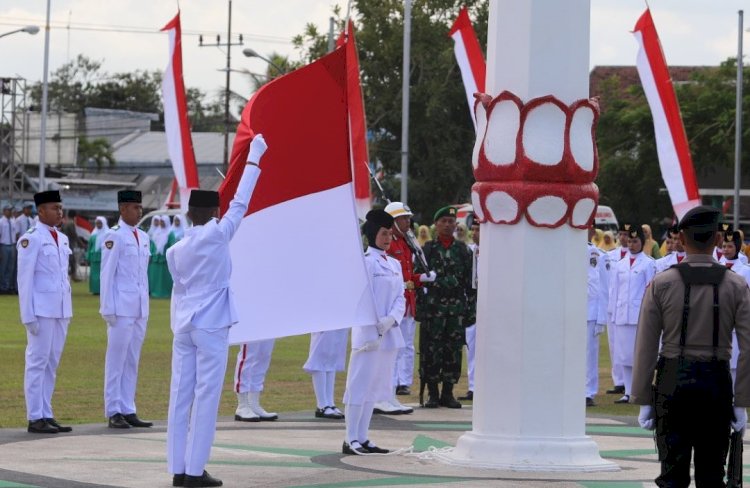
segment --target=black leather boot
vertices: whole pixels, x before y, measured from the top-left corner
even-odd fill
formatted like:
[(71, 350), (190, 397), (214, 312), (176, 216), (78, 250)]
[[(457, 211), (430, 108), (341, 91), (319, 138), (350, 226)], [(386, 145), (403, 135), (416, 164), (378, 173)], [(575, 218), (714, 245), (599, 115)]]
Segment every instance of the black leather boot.
[(428, 397), (427, 401), (423, 405), (424, 408), (438, 408), (440, 403), (439, 396), (438, 383), (427, 383), (428, 393)]
[(453, 383), (443, 382), (442, 393), (440, 399), (440, 405), (449, 408), (457, 409), (462, 407), (461, 403), (456, 400), (453, 394)]

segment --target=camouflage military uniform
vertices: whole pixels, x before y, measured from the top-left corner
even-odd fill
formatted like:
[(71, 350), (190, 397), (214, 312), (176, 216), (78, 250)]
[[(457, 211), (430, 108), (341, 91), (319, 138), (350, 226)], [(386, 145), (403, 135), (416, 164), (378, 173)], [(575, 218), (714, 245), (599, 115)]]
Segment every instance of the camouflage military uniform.
[(455, 239), (447, 249), (437, 238), (425, 244), (424, 251), (429, 267), (438, 274), (436, 281), (425, 286), (427, 293), (418, 293), (417, 319), (421, 322), (420, 329), (420, 376), (427, 385), (441, 382), (452, 385), (460, 378), (462, 349), (465, 339), (464, 327), (475, 324), (475, 290), (471, 286), (472, 268), (472, 254), (467, 245)]

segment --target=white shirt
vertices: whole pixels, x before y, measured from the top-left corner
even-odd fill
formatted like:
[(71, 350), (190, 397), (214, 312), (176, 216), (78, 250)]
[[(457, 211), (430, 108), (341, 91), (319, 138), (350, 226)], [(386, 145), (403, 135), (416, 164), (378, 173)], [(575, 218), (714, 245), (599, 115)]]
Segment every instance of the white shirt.
[(676, 251), (656, 260), (655, 263), (657, 273), (664, 271), (672, 266), (681, 262), (686, 256), (686, 252), (678, 252)]
[[(174, 281), (171, 304), (171, 327), (175, 334), (196, 329), (217, 329), (231, 326), (238, 321), (233, 295), (229, 286), (232, 270), (229, 245), (245, 214), (260, 171), (256, 165), (246, 165), (235, 195), (225, 215), (219, 220), (214, 219), (203, 225), (196, 225), (185, 230), (184, 238), (167, 250), (167, 265)], [(261, 259), (257, 255), (250, 259)]]
[[(100, 315), (105, 316), (139, 317), (149, 317), (149, 301), (148, 266), (150, 255), (150, 242), (147, 233), (134, 227), (130, 226), (120, 219), (119, 223), (97, 238), (103, 240), (100, 279)], [(133, 231), (137, 232), (137, 240)]]
[[(616, 263), (611, 285), (609, 300), (609, 313), (615, 325), (637, 324), (639, 315), (640, 307), (646, 289), (656, 273), (656, 267), (652, 258), (641, 252), (633, 256), (629, 256)], [(633, 265), (630, 264), (630, 258), (634, 258)]]
[(18, 269), (17, 273), (21, 321), (25, 324), (35, 322), (37, 316), (52, 318), (68, 318), (72, 316), (71, 289), (68, 276), (69, 255), (72, 253), (66, 235), (57, 230), (57, 244), (48, 225), (39, 223), (36, 227), (25, 233), (19, 240), (17, 245), (18, 255)]
[(15, 219), (6, 217), (3, 214), (0, 218), (0, 244), (7, 245), (14, 245), (16, 242), (16, 232)]
[(22, 235), (35, 225), (35, 223), (32, 217), (22, 214), (15, 219), (15, 230), (20, 239), (21, 234)]

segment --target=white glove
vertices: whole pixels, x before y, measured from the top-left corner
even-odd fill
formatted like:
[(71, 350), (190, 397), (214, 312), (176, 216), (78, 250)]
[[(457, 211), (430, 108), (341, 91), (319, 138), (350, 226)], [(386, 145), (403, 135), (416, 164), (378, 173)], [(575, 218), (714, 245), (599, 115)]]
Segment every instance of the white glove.
[(737, 432), (744, 430), (747, 423), (748, 416), (747, 411), (744, 407), (734, 407), (734, 419), (731, 423), (732, 429)]
[(30, 334), (35, 336), (38, 334), (39, 330), (39, 325), (37, 321), (32, 322), (23, 324), (24, 326)]
[(655, 415), (654, 408), (649, 405), (641, 405), (639, 414), (638, 419), (639, 424), (643, 429), (650, 430), (655, 430)]
[(605, 324), (597, 324), (596, 323), (594, 332), (595, 336), (599, 336), (599, 335), (603, 334), (603, 333), (605, 329)]
[(430, 283), (435, 281), (437, 276), (435, 272), (433, 271), (429, 271), (428, 273), (420, 275), (420, 281), (423, 283)]
[(115, 324), (116, 320), (116, 316), (114, 315), (102, 315), (103, 319), (104, 319), (108, 326), (112, 326)]
[(380, 345), (380, 341), (379, 339), (377, 340), (369, 341), (367, 342), (360, 348), (358, 350), (363, 352), (372, 351), (378, 350)]
[(384, 335), (390, 328), (394, 326), (396, 321), (391, 316), (387, 316), (382, 318), (376, 326), (379, 336)]
[(262, 135), (263, 134), (257, 134), (250, 143), (250, 147), (248, 155), (247, 161), (252, 163), (259, 164), (261, 158), (267, 149), (267, 145)]

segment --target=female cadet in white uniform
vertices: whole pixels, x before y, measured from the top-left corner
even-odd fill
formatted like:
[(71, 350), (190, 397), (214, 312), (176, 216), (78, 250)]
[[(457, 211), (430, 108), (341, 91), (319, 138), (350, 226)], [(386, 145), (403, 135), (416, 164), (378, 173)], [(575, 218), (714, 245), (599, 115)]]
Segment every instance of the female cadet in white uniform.
[[(722, 248), (722, 257), (719, 262), (744, 278), (750, 286), (750, 266), (742, 262), (740, 250), (742, 242), (741, 236), (738, 231), (723, 233), (724, 237)], [(735, 330), (732, 331), (732, 353), (730, 359), (730, 370), (734, 384), (736, 380), (737, 367), (739, 356), (739, 346)]]
[(229, 328), (238, 321), (232, 293), (229, 287), (232, 265), (228, 245), (239, 227), (246, 212), (256, 183), (260, 174), (258, 163), (267, 147), (260, 133), (251, 142), (246, 166), (234, 197), (227, 211), (220, 220), (210, 217), (218, 215), (219, 197), (217, 192), (193, 190), (190, 197), (189, 216), (195, 225), (186, 231), (184, 238), (167, 251), (167, 262), (174, 281), (171, 304), (171, 324), (174, 334), (172, 358), (172, 374), (168, 414), (167, 447), (168, 470), (173, 474), (173, 486), (198, 487), (221, 486), (222, 482), (205, 471), (215, 433), (215, 427), (222, 387), (227, 365)]
[[(608, 312), (607, 334), (611, 364), (611, 374), (613, 382), (613, 389), (607, 390), (607, 394), (624, 394), (624, 378), (621, 365), (617, 362), (618, 358), (615, 354), (617, 347), (616, 328), (613, 323), (611, 314)], [(609, 284), (610, 290), (614, 280), (613, 278), (616, 263), (628, 256), (628, 233), (633, 224), (621, 223), (618, 232), (618, 242), (619, 246), (604, 255), (605, 266), (609, 274)]]
[(344, 397), (346, 417), (346, 437), (341, 451), (346, 454), (388, 453), (387, 449), (381, 449), (369, 440), (368, 432), (374, 404), (379, 401), (390, 399), (393, 395), (392, 386), (393, 367), (398, 349), (404, 346), (404, 340), (398, 325), (404, 314), (406, 305), (403, 290), (403, 277), (400, 263), (386, 254), (392, 238), (393, 217), (382, 210), (371, 210), (367, 215), (363, 229), (369, 244), (365, 257), (379, 319), (378, 324), (352, 328), (352, 348)]
[(346, 352), (349, 333), (349, 328), (311, 333), (309, 355), (307, 360), (303, 366), (303, 370), (311, 375), (317, 406), (315, 413), (315, 418), (325, 418), (339, 420), (344, 418), (344, 414), (336, 407), (334, 399), (335, 395), (335, 377), (337, 371), (343, 371), (345, 367)]
[(668, 234), (668, 238), (672, 243), (674, 250), (665, 256), (656, 260), (655, 263), (657, 273), (664, 271), (674, 265), (682, 262), (686, 255), (684, 248), (679, 238), (679, 230), (676, 226), (669, 229)]
[(62, 221), (62, 205), (59, 191), (46, 191), (33, 195), (39, 214), (39, 223), (21, 236), (17, 243), (18, 259), (17, 286), (19, 294), (20, 318), (27, 331), (27, 346), (25, 356), (24, 390), (27, 410), (28, 432), (48, 434), (72, 431), (71, 427), (58, 424), (52, 412), (51, 399), (55, 386), (57, 369), (63, 349), (72, 312), (71, 290), (68, 274), (69, 257), (72, 252), (66, 235), (56, 229)]
[[(587, 302), (587, 348), (586, 401), (586, 407), (595, 406), (594, 398), (598, 390), (598, 381), (599, 335), (603, 333), (607, 319), (608, 281), (609, 276), (604, 257), (604, 252), (589, 242), (588, 247)], [(593, 224), (589, 230), (589, 238), (595, 235)]]
[(629, 232), (629, 255), (617, 263), (610, 288), (609, 309), (616, 331), (615, 356), (622, 368), (624, 380), (625, 394), (614, 403), (629, 403), (632, 382), (633, 366), (633, 357), (640, 306), (646, 289), (656, 273), (656, 267), (653, 259), (642, 252), (645, 239), (641, 226), (634, 224)]

